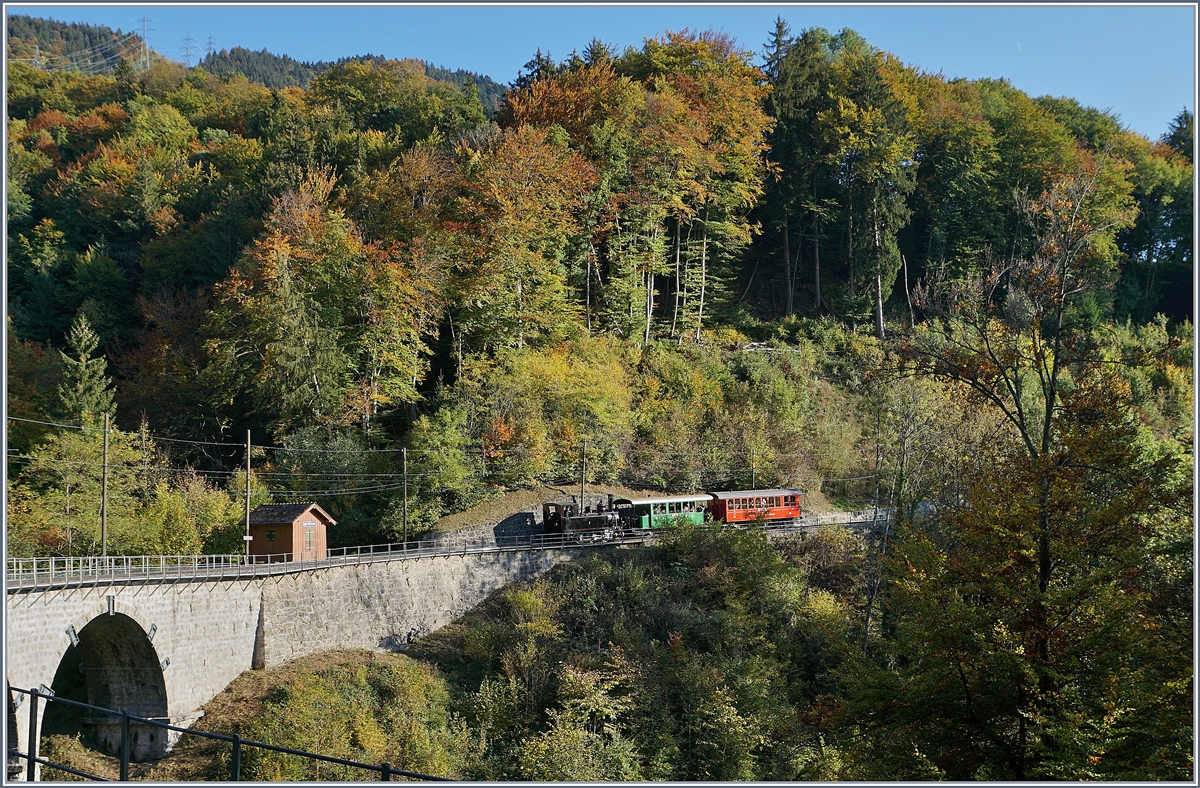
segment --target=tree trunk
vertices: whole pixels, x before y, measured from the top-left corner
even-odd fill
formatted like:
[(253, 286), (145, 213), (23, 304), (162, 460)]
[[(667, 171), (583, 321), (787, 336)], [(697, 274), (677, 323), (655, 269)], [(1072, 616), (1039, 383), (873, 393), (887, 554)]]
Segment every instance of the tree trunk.
[(648, 345), (650, 338), (654, 290), (654, 275), (653, 270), (647, 270), (646, 275), (646, 307), (643, 345)]
[(873, 219), (876, 265), (875, 290), (875, 317), (877, 338), (881, 341), (885, 339), (885, 330), (883, 312), (882, 283), (882, 255), (877, 206), (873, 206)]
[(785, 293), (785, 317), (790, 317), (793, 312), (793, 287), (789, 239), (788, 215), (785, 210), (783, 229), (783, 238), (784, 246), (783, 253), (785, 264), (786, 290)]
[(814, 262), (814, 282), (816, 313), (818, 317), (822, 311), (821, 280), (820, 273), (819, 244), (819, 225), (816, 213), (814, 211), (813, 220)]
[(702, 239), (702, 247), (700, 281), (700, 288), (695, 341), (700, 343), (702, 326), (706, 284), (706, 264), (707, 242), (707, 221), (708, 211), (707, 208), (705, 212), (704, 225)]
[(523, 339), (525, 320), (524, 320), (523, 297), (523, 288), (521, 278), (517, 278), (516, 283), (516, 291), (518, 307), (518, 347), (524, 347), (524, 337)]
[(585, 279), (585, 312), (587, 329), (590, 335), (592, 329), (591, 320), (591, 286), (592, 254), (594, 250), (594, 246), (589, 243), (589, 248), (586, 256), (587, 260)]
[(901, 254), (904, 274), (904, 284), (906, 295), (906, 299), (910, 312), (910, 328), (915, 326), (915, 315), (912, 302), (911, 293), (909, 286), (907, 263), (905, 256)]
[(854, 256), (853, 249), (853, 211), (852, 198), (848, 201), (847, 218), (847, 257), (849, 268), (849, 289), (850, 311), (851, 329), (854, 334), (857, 330), (856, 317), (857, 312)]
[[(747, 295), (751, 287), (759, 266), (759, 260), (756, 259), (754, 267), (748, 279), (746, 287), (741, 297), (739, 298), (738, 303), (742, 303)], [(774, 310), (774, 299), (772, 299), (772, 310)]]
[(681, 265), (680, 261), (681, 239), (681, 229), (679, 220), (676, 217), (675, 250), (675, 281), (674, 304), (670, 335), (672, 339), (676, 336), (678, 317), (680, 308), (681, 290)]
[(885, 332), (883, 314), (883, 305), (882, 294), (881, 275), (877, 273), (875, 280), (875, 315), (877, 338), (881, 341), (885, 339)]

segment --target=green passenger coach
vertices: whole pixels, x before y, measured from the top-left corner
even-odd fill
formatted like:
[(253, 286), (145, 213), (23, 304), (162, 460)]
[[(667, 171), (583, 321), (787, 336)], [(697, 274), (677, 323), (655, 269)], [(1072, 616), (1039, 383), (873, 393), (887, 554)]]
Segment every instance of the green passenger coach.
[(712, 496), (707, 494), (638, 499), (616, 499), (612, 502), (619, 514), (623, 528), (627, 530), (668, 527), (685, 524), (700, 524), (704, 522)]

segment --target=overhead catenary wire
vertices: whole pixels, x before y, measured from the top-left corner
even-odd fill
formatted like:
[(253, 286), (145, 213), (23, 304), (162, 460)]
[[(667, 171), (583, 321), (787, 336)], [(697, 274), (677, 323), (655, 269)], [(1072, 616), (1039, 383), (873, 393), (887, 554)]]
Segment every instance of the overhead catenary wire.
[[(365, 473), (343, 472), (310, 473), (281, 470), (273, 471), (256, 471), (252, 473), (257, 478), (272, 479), (305, 478), (344, 478), (353, 479), (376, 478), (402, 478), (404, 473)], [(143, 466), (109, 463), (109, 467), (120, 467), (127, 471), (153, 474), (166, 472), (191, 473), (198, 475), (207, 475), (233, 477), (245, 471), (241, 468), (233, 469), (197, 469), (189, 467)], [(102, 467), (104, 463), (91, 461), (44, 457), (22, 454), (10, 454), (7, 459), (17, 459), (54, 464), (93, 467)], [(415, 477), (440, 474), (432, 473), (409, 472), (408, 477)]]
[[(402, 473), (340, 472), (295, 472), (284, 470), (256, 470), (252, 472), (256, 478), (279, 481), (300, 478), (329, 479), (402, 479), (406, 474)], [(154, 466), (141, 466), (130, 464), (115, 465), (110, 462), (110, 467), (120, 467), (127, 472), (154, 474), (171, 472), (231, 478), (243, 473), (243, 469), (199, 469), (188, 467)], [(44, 463), (99, 468), (103, 466), (101, 462), (44, 457), (24, 454), (9, 454), (8, 458)], [(747, 466), (721, 468), (705, 468), (705, 475), (745, 473), (754, 469)], [(822, 478), (822, 481), (850, 481), (876, 478), (884, 474), (871, 474), (861, 476), (834, 478)], [(447, 475), (439, 472), (410, 472), (406, 475), (410, 478)], [(662, 484), (647, 482), (654, 487)], [(770, 470), (759, 468), (760, 471)]]
[[(103, 432), (102, 428), (79, 425), (67, 424), (20, 418), (12, 416), (5, 417), (11, 421), (77, 430), (88, 432)], [(244, 449), (244, 444), (235, 444), (222, 442), (198, 441), (150, 435), (150, 439), (156, 441), (211, 446), (217, 446)], [(255, 447), (259, 448), (271, 448), (269, 447)]]
[[(322, 454), (399, 454), (406, 451), (410, 454), (444, 454), (442, 449), (390, 448), (337, 449), (316, 449), (260, 444), (251, 444), (252, 448), (278, 452)], [(207, 446), (217, 446), (244, 451), (246, 443), (236, 443), (192, 440), (150, 435), (151, 441)], [(527, 453), (531, 451), (528, 447), (512, 446), (497, 450), (473, 449), (460, 449), (461, 453), (468, 456), (483, 455), (495, 457), (508, 453)], [(43, 421), (7, 416), (8, 420), (40, 425), (95, 432), (103, 432), (102, 428)], [(771, 453), (774, 458), (805, 458), (840, 455), (844, 452), (795, 452), (791, 453)], [(670, 458), (703, 457), (711, 456), (706, 452), (669, 452), (665, 455)], [(866, 454), (866, 448), (858, 450), (859, 454)]]
[[(340, 450), (334, 449), (309, 449), (261, 444), (250, 444), (255, 449), (303, 453), (352, 454), (377, 453), (402, 453), (404, 448), (371, 449), (369, 448)], [(150, 435), (150, 439), (154, 441), (206, 446), (219, 446), (244, 451), (246, 443), (239, 443), (208, 441), (201, 441)], [(7, 416), (8, 420), (26, 423), (92, 432), (103, 432), (102, 428), (44, 421)], [(409, 448), (408, 453), (441, 453), (441, 450), (426, 450)]]
[[(228, 491), (235, 498), (266, 496), (269, 500), (298, 501), (307, 498), (330, 498), (406, 491), (408, 482), (416, 480), (439, 480), (453, 476), (440, 471), (421, 471), (397, 473), (358, 471), (303, 471), (269, 465), (248, 475), (270, 486), (268, 490)], [(730, 480), (749, 473), (770, 472), (773, 468), (754, 465), (716, 468), (707, 466), (692, 473), (678, 466), (668, 469), (669, 473), (692, 477), (692, 481), (666, 482), (625, 480), (627, 484), (651, 488), (694, 490), (715, 485), (713, 479), (724, 478), (723, 486), (731, 484)], [(212, 483), (231, 482), (243, 469), (205, 469), (147, 464), (144, 442), (141, 459), (116, 464), (124, 474), (142, 478), (178, 474), (204, 479)], [(217, 446), (245, 453), (248, 445), (252, 449), (268, 449), (283, 453), (317, 454), (416, 453), (420, 454), (441, 453), (434, 450), (392, 449), (324, 450), (162, 438), (142, 433), (149, 440), (208, 446)], [(94, 461), (19, 454), (10, 449), (7, 460), (61, 467), (108, 469), (114, 465)], [(9, 420), (55, 428), (96, 432), (102, 428), (8, 416)], [(462, 452), (465, 456), (496, 460), (504, 454), (519, 454), (530, 450), (526, 447), (507, 447), (501, 452), (484, 449)], [(711, 457), (711, 452), (668, 452), (665, 458), (670, 465), (690, 457)], [(857, 481), (879, 478), (882, 473), (838, 478), (812, 479), (817, 484)], [(486, 467), (470, 469), (465, 476), (478, 480), (494, 477)], [(812, 458), (822, 453), (780, 453), (771, 455), (777, 460), (788, 458)]]

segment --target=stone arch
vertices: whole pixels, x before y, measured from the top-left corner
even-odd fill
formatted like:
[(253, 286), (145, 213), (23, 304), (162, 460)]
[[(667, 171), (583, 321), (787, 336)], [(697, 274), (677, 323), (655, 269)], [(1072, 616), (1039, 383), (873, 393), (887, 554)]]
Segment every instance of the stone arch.
[[(61, 650), (54, 680), (54, 690), (73, 700), (81, 700), (95, 706), (116, 710), (126, 710), (135, 715), (168, 721), (168, 697), (160, 659), (137, 612), (124, 605), (114, 603), (111, 610), (106, 603), (98, 613), (82, 617), (74, 626), (78, 644), (73, 643), (65, 632), (67, 642)], [(46, 714), (54, 713), (55, 719), (47, 719), (47, 728), (52, 731), (60, 719), (74, 725), (85, 725), (108, 751), (115, 752), (120, 748), (120, 719), (101, 717), (94, 713), (72, 715), (68, 710), (75, 708), (51, 702)], [(169, 749), (168, 731), (146, 725), (133, 725), (131, 731), (133, 757), (139, 760), (160, 757)]]
[[(74, 620), (71, 625), (77, 634), (88, 624), (101, 616), (108, 615), (109, 610), (107, 602), (90, 604), (85, 612)], [(114, 595), (113, 611), (133, 620), (140, 628), (144, 635), (149, 633), (150, 624), (137, 608), (124, 603)], [(65, 629), (59, 640), (59, 646), (54, 656), (52, 665), (59, 666), (73, 645)], [(160, 658), (156, 656), (156, 661)]]

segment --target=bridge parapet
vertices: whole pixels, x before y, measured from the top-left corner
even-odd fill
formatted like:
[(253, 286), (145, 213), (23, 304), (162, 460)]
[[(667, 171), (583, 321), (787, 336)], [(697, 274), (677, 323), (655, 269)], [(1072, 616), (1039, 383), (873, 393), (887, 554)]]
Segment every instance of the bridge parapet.
[(566, 549), (593, 546), (591, 542), (580, 541), (571, 535), (554, 534), (522, 537), (442, 537), (435, 541), (356, 546), (330, 549), (324, 559), (288, 560), (287, 554), (250, 556), (234, 555), (67, 557), (13, 558), (7, 560), (6, 580), (8, 593), (54, 588), (185, 580), (232, 580), (262, 578), (356, 564), (495, 552)]
[[(567, 549), (593, 546), (597, 543), (573, 534), (528, 534), (509, 536), (471, 534), (464, 537), (448, 532), (417, 542), (331, 548), (325, 559), (291, 560), (288, 554), (248, 556), (238, 555), (138, 556), (11, 558), (7, 560), (6, 580), (8, 593), (54, 588), (190, 580), (233, 580), (269, 577), (353, 564), (506, 551)], [(769, 525), (772, 532), (781, 533), (808, 527), (836, 524), (878, 527), (891, 524), (894, 519), (894, 510), (879, 508), (845, 512), (807, 514), (795, 522)], [(617, 543), (640, 543), (659, 536), (656, 531), (611, 540)]]

